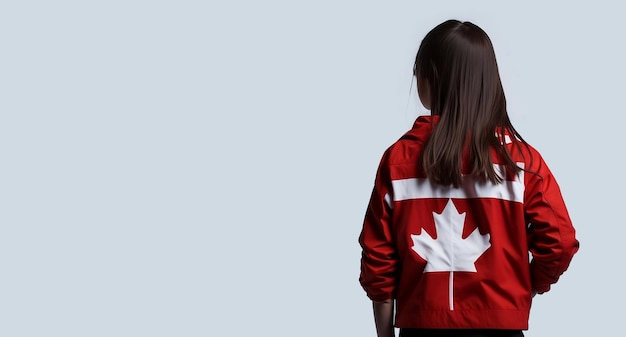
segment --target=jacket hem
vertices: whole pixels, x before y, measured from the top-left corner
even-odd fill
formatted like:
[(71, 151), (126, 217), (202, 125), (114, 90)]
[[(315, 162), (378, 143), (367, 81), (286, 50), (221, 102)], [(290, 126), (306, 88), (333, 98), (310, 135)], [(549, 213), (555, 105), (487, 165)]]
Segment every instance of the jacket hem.
[(528, 330), (529, 313), (530, 307), (526, 310), (471, 309), (465, 310), (419, 310), (408, 314), (397, 313), (395, 326), (398, 328), (413, 328), (436, 329), (444, 328), (451, 329), (492, 329), (515, 330)]

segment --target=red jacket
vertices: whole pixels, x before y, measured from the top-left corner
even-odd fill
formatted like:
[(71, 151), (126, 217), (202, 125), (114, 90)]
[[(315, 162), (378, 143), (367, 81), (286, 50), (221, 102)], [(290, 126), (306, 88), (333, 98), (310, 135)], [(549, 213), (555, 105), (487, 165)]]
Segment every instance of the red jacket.
[(495, 155), (494, 164), (505, 180), (500, 184), (476, 181), (465, 175), (460, 188), (447, 187), (431, 183), (418, 166), (418, 156), (438, 117), (422, 116), (416, 120), (414, 127), (388, 149), (381, 160), (359, 240), (362, 250), (360, 283), (373, 302), (396, 298), (396, 328), (485, 328), (527, 330), (533, 290), (540, 293), (548, 291), (566, 269), (578, 248), (578, 242), (557, 183), (539, 153), (530, 146), (513, 147), (508, 136), (506, 144), (515, 162), (526, 170), (517, 175), (506, 173)]

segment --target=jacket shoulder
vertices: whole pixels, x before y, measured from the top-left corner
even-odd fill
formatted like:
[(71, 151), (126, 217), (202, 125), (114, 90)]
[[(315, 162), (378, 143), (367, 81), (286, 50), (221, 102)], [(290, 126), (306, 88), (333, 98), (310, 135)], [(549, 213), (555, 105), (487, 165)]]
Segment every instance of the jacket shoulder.
[(433, 125), (429, 119), (421, 117), (419, 117), (412, 128), (404, 134), (390, 146), (386, 150), (384, 156), (385, 162), (390, 165), (409, 163), (415, 163), (418, 159), (421, 151), (432, 131)]

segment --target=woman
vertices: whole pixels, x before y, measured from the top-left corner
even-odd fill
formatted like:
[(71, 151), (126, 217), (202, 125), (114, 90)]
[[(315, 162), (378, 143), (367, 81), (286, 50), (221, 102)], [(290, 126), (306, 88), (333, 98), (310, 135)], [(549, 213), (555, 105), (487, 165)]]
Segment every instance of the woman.
[(432, 115), (418, 117), (412, 129), (387, 149), (381, 160), (359, 240), (362, 250), (360, 282), (373, 304), (378, 337), (394, 336), (394, 325), (400, 329), (400, 336), (523, 336), (522, 330), (527, 330), (532, 297), (537, 293), (547, 292), (567, 268), (579, 245), (558, 185), (540, 154), (524, 140), (512, 125), (506, 111), (506, 102), (491, 41), (484, 31), (473, 23), (450, 20), (437, 26), (424, 37), (417, 54), (414, 67), (420, 101)]

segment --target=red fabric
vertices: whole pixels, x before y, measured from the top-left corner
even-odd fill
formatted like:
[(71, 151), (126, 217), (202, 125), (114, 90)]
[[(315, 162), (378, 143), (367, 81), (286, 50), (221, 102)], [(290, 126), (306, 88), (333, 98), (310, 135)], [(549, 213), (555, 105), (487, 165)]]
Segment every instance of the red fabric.
[[(362, 249), (360, 282), (370, 299), (379, 301), (396, 298), (396, 326), (402, 328), (471, 328), (527, 329), (532, 291), (547, 292), (566, 270), (579, 245), (557, 183), (539, 153), (531, 147), (522, 146), (520, 151), (510, 143), (506, 145), (517, 163), (522, 163), (527, 171), (523, 175), (523, 201), (519, 202), (490, 197), (441, 197), (395, 200), (394, 181), (410, 178), (426, 178), (419, 168), (418, 157), (424, 143), (438, 120), (436, 116), (421, 116), (416, 120), (414, 127), (384, 153), (378, 169), (373, 190), (359, 239)], [(448, 204), (453, 211), (464, 216), (461, 238), (466, 239), (475, 229), (483, 238), (489, 238), (489, 246), (474, 262), (475, 271), (444, 271), (424, 272), (428, 262), (415, 251), (412, 235), (427, 235), (436, 240), (438, 236), (435, 217), (443, 213)], [(506, 179), (515, 180), (509, 173)], [(529, 259), (529, 250), (532, 254), (532, 263)], [(495, 156), (494, 163), (499, 163)]]

